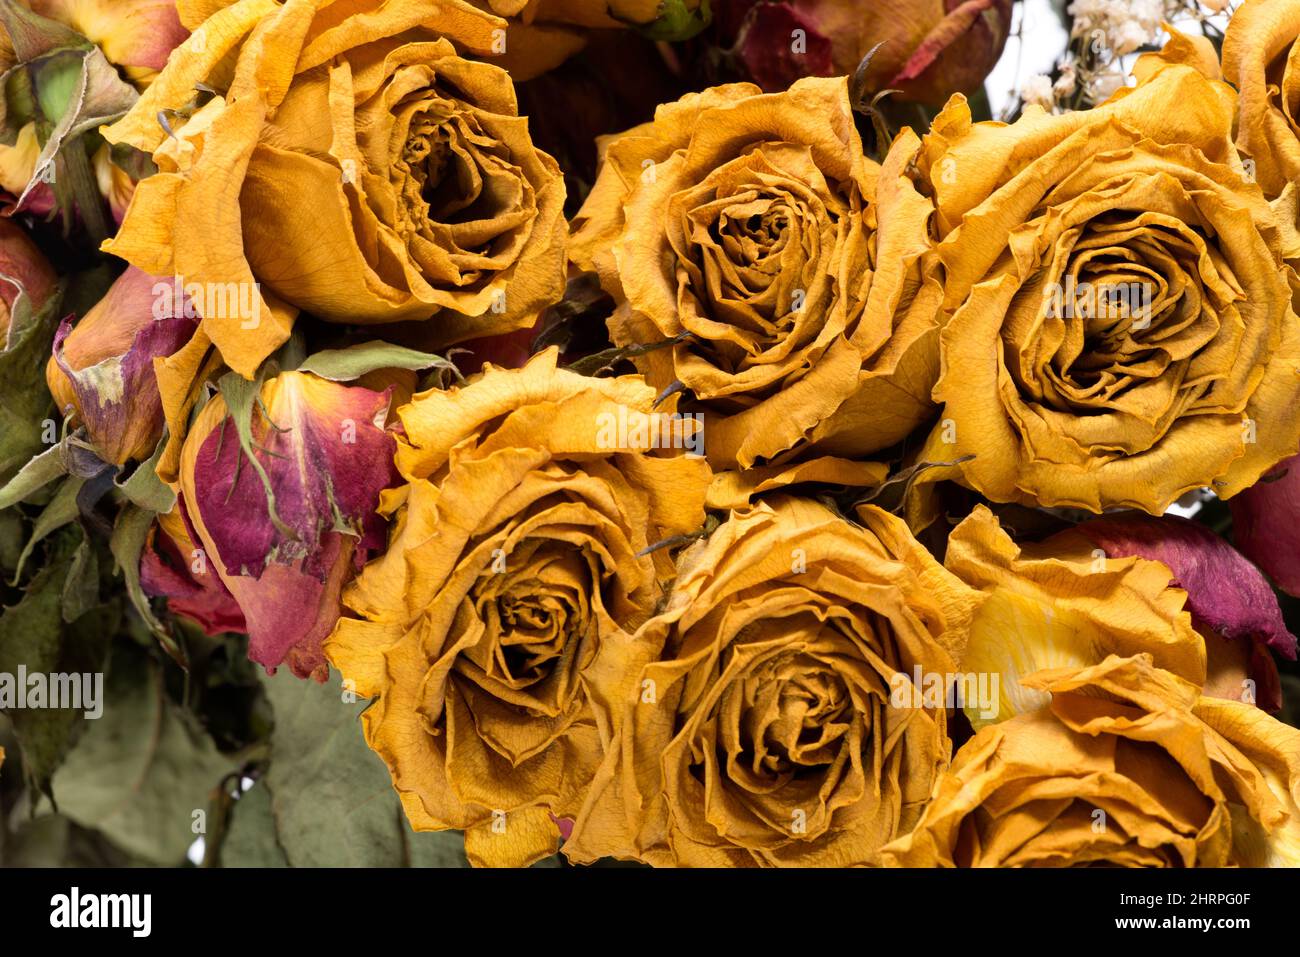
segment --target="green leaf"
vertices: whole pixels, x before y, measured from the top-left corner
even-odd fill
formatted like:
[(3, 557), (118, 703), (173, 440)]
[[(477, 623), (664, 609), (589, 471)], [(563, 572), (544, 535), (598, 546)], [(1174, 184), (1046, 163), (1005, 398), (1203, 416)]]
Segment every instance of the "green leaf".
[(31, 535), (19, 558), (13, 582), (17, 582), (21, 576), (23, 569), (35, 546), (53, 532), (75, 520), (80, 513), (77, 498), (78, 493), (85, 482), (83, 478), (69, 477), (59, 487), (36, 521)]
[(132, 857), (113, 845), (97, 832), (82, 828), (60, 815), (52, 814), (19, 821), (13, 835), (7, 835), (0, 856), (0, 866), (11, 868), (56, 867), (118, 867), (143, 866), (148, 863)]
[[(253, 788), (265, 787), (269, 796), (276, 840), (291, 866), (468, 866), (463, 853), (463, 838), (458, 832), (416, 833), (410, 828), (383, 761), (366, 746), (359, 718), (365, 701), (346, 701), (338, 673), (332, 671), (326, 685), (294, 678), (285, 668), (276, 676), (263, 678), (276, 721), (270, 739), (270, 762), (263, 780)], [(241, 801), (235, 803), (237, 820)]]
[(184, 669), (188, 664), (185, 651), (174, 635), (155, 615), (149, 601), (140, 584), (140, 560), (156, 513), (127, 504), (119, 512), (110, 541), (110, 550), (114, 558), (116, 571), (121, 574), (129, 600), (149, 629), (170, 657)]
[(9, 511), (0, 511), (0, 575), (10, 575), (16, 568), (18, 559), (21, 553), (24, 537), (26, 533), (23, 520), (19, 514)]
[(50, 356), (62, 295), (58, 292), (52, 294), (39, 311), (33, 312), (26, 293), (21, 292), (12, 306), (7, 348), (0, 349), (0, 481), (6, 481), (38, 454), (49, 447), (42, 439), (46, 419), (54, 404), (44, 379), (45, 365)]
[[(69, 566), (66, 561), (50, 566), (38, 574), (19, 603), (0, 614), (0, 673), (17, 676), (20, 664), (29, 672), (47, 672), (57, 665), (61, 633), (61, 596), (59, 579)], [(22, 748), (24, 767), (37, 788), (48, 791), (49, 780), (67, 748), (75, 714), (47, 709), (14, 709), (7, 711)]]
[(678, 42), (690, 39), (706, 28), (712, 20), (709, 0), (701, 0), (698, 8), (693, 10), (686, 6), (685, 0), (662, 0), (659, 7), (659, 14), (656, 20), (641, 27), (640, 32), (649, 38), (658, 41)]
[[(20, 602), (0, 613), (0, 673), (17, 676), (20, 665), (30, 674), (95, 672), (101, 670), (109, 636), (114, 628), (110, 613), (86, 616), (85, 627), (72, 628), (63, 624), (63, 584), (73, 561), (71, 548), (66, 540), (57, 543), (54, 559), (34, 578)], [(7, 712), (19, 739), (27, 775), (37, 789), (48, 794), (52, 776), (86, 721), (84, 709), (14, 708)]]
[(416, 833), (411, 830), (398, 801), (402, 832), (406, 840), (406, 866), (420, 868), (462, 868), (470, 866), (464, 850), (464, 834), (459, 831), (429, 832)]
[(308, 372), (333, 381), (351, 381), (375, 370), (391, 368), (419, 371), (435, 368), (455, 370), (454, 364), (440, 356), (380, 341), (373, 341), (342, 349), (324, 350), (313, 354), (299, 365), (298, 371)]
[(156, 467), (163, 451), (163, 443), (159, 442), (152, 456), (146, 461), (139, 464), (126, 482), (118, 484), (118, 488), (130, 502), (142, 509), (162, 514), (170, 512), (176, 501), (176, 493), (157, 476)]
[(85, 827), (97, 829), (126, 852), (160, 865), (179, 865), (198, 834), (197, 821), (205, 822), (211, 792), (236, 768), (235, 760), (218, 752), (212, 741), (165, 693), (160, 666), (130, 646), (119, 642), (114, 649), (114, 657), (104, 691), (103, 716), (92, 723), (53, 778), (53, 790), (61, 813)]
[(6, 484), (0, 488), (0, 509), (8, 508), (21, 501), (67, 472), (65, 461), (61, 447), (55, 444), (34, 457)]
[(99, 573), (98, 554), (88, 537), (84, 537), (75, 552), (61, 593), (62, 618), (65, 623), (72, 623), (99, 604)]
[(225, 867), (289, 867), (288, 860), (277, 839), (269, 791), (265, 785), (255, 784), (252, 788), (242, 794), (233, 806), (227, 832), (220, 848), (220, 864)]

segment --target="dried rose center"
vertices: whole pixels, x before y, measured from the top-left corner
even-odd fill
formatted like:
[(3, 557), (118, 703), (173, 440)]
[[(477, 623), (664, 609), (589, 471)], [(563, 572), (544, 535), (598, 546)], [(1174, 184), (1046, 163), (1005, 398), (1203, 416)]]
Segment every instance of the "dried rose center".
[[(674, 255), (679, 319), (693, 339), (674, 348), (684, 361), (687, 354), (726, 374), (747, 376), (746, 398), (721, 399), (742, 406), (761, 393), (779, 389), (789, 368), (810, 364), (825, 345), (824, 338), (850, 325), (861, 309), (852, 287), (864, 278), (846, 264), (848, 254), (865, 260), (868, 245), (862, 219), (864, 203), (853, 186), (844, 195), (816, 171), (806, 151), (783, 144), (767, 144), (723, 165), (695, 186), (674, 195), (668, 206), (666, 233)], [(682, 381), (703, 398), (720, 399), (697, 388), (689, 370)]]
[(399, 122), (395, 135), (403, 136), (398, 160), (393, 164), (393, 175), (411, 217), (396, 223), (408, 242), (418, 249), (440, 247), (447, 250), (462, 273), (463, 284), (473, 282), (488, 270), (488, 260), (506, 253), (513, 229), (529, 218), (526, 190), (508, 148), (485, 131), (473, 109), (435, 89), (425, 88), (406, 95), (393, 110)]
[(593, 583), (588, 559), (579, 548), (565, 542), (548, 542), (530, 543), (494, 559), (494, 566), (481, 576), (473, 588), (472, 599), (486, 631), (486, 640), (465, 654), (481, 668), (487, 679), (518, 691), (546, 682), (588, 626), (590, 609), (586, 591)]
[[(775, 794), (788, 787), (798, 791), (830, 786), (863, 760), (861, 752), (870, 746), (872, 726), (876, 723), (879, 696), (862, 683), (870, 667), (858, 659), (862, 634), (848, 634), (840, 622), (828, 622), (814, 615), (800, 612), (787, 617), (753, 623), (725, 647), (719, 664), (721, 691), (689, 730), (698, 757), (691, 771), (702, 784), (717, 773), (724, 786), (752, 796)], [(860, 623), (875, 645), (874, 630), (888, 625), (867, 614)]]
[(1220, 312), (1232, 280), (1226, 263), (1211, 250), (1200, 230), (1153, 213), (1116, 211), (1102, 216), (1065, 235), (1050, 256), (1038, 285), (1023, 289), (1024, 305), (1014, 307), (1002, 330), (1008, 367), (1024, 395), (1040, 400), (1046, 408), (1073, 415), (1109, 414), (1118, 408), (1152, 420), (1161, 414), (1158, 405), (1173, 406), (1169, 397), (1185, 387), (1193, 398), (1206, 392), (1209, 383), (1195, 374), (1197, 356), (1213, 343), (1221, 328)]
[(738, 739), (754, 773), (775, 780), (832, 763), (837, 749), (854, 717), (847, 688), (839, 676), (826, 670), (823, 664), (804, 655), (789, 655), (764, 666), (758, 673), (746, 677), (734, 691), (747, 706), (738, 730)]

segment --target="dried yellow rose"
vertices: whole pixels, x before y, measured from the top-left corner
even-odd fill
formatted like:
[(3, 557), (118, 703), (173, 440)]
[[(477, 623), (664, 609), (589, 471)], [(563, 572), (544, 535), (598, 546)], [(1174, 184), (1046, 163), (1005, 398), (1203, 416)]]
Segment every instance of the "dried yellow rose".
[(1300, 178), (1300, 135), (1297, 131), (1297, 117), (1300, 113), (1300, 78), (1290, 64), (1300, 52), (1300, 3), (1295, 0), (1245, 0), (1231, 15), (1223, 42), (1222, 58), (1225, 77), (1240, 91), (1238, 143), (1253, 163), (1256, 178), (1269, 196), (1278, 196), (1288, 184)]
[(612, 728), (606, 756), (563, 852), (575, 862), (610, 856), (674, 866), (837, 866), (877, 864), (881, 846), (913, 827), (949, 754), (946, 701), (922, 692), (956, 671), (978, 596), (941, 567), (893, 515), (868, 507), (859, 527), (811, 500), (778, 496), (739, 512), (682, 555), (675, 583), (663, 611), (641, 628), (636, 641), (656, 655), (638, 670), (603, 671), (594, 681), (604, 710), (599, 724)]
[(1234, 864), (1255, 867), (1300, 867), (1300, 731), (1273, 718), (1257, 708), (1224, 699), (1203, 696), (1193, 711), (1208, 727), (1228, 741), (1246, 758), (1248, 768), (1253, 768), (1259, 777), (1250, 779), (1259, 787), (1259, 779), (1289, 816), (1283, 824), (1268, 827), (1251, 815), (1247, 805), (1236, 801), (1229, 804), (1233, 825)]
[(988, 598), (974, 615), (962, 668), (969, 672), (998, 675), (998, 701), (986, 708), (968, 704), (965, 713), (975, 728), (1042, 707), (1048, 696), (1022, 683), (1022, 678), (1046, 669), (1092, 666), (1110, 654), (1126, 657), (1145, 652), (1157, 666), (1200, 688), (1206, 680), (1206, 647), (1184, 606), (1187, 594), (1171, 585), (1171, 571), (1159, 562), (1135, 558), (1112, 560), (1096, 555), (1091, 544), (1078, 542), (1017, 545), (987, 508), (980, 506), (949, 535), (944, 567)]
[(106, 139), (150, 152), (160, 171), (140, 182), (119, 232), (104, 248), (155, 275), (176, 276), (205, 294), (202, 330), (229, 366), (247, 377), (285, 339), (300, 308), (328, 321), (355, 324), (427, 320), (420, 333), (427, 348), (525, 327), (564, 289), (564, 184), (556, 162), (533, 146), (505, 70), (458, 56), (452, 41), (471, 52), (488, 53), (504, 21), (461, 0), (414, 0), (398, 4), (369, 0), (243, 0), (181, 4), (182, 22), (194, 31), (129, 113), (104, 131)]
[[(1250, 862), (1233, 843), (1277, 834), (1278, 842), (1254, 844), (1254, 863), (1294, 848), (1299, 819), (1292, 777), (1275, 777), (1292, 765), (1300, 734), (1248, 705), (1222, 699), (1199, 698), (1197, 686), (1153, 665), (1150, 654), (1111, 656), (1092, 666), (1044, 670), (1021, 683), (1050, 697), (1046, 705), (983, 728), (959, 750), (915, 830), (883, 851), (887, 865), (919, 867), (1077, 866), (1099, 863), (1124, 866), (1215, 867)], [(1273, 778), (1263, 775), (1249, 756), (1252, 750), (1271, 757)]]
[(466, 829), (466, 851), (476, 864), (524, 864), (554, 852), (560, 833), (550, 817), (575, 815), (602, 754), (608, 730), (591, 707), (609, 681), (637, 670), (651, 648), (632, 634), (650, 615), (673, 568), (663, 549), (646, 554), (649, 545), (699, 529), (710, 472), (702, 458), (656, 450), (664, 408), (655, 409), (656, 392), (637, 376), (596, 380), (557, 368), (553, 348), (516, 371), (490, 367), (463, 388), (421, 393), (398, 411), (406, 435), (398, 441), (397, 464), (407, 483), (384, 498), (396, 524), (386, 554), (368, 564), (342, 600), (356, 617), (341, 619), (324, 650), (360, 695), (379, 698), (363, 717), (366, 740), (387, 764), (413, 827), (419, 830)]
[(933, 395), (946, 406), (921, 455), (932, 462), (963, 461), (949, 473), (994, 500), (1102, 510), (1124, 504), (1158, 514), (1188, 489), (1210, 485), (1223, 498), (1239, 492), (1300, 445), (1300, 418), (1291, 413), (1300, 400), (1300, 321), (1292, 307), (1277, 215), (1244, 170), (1231, 140), (1236, 98), (1231, 88), (1187, 66), (1145, 58), (1139, 84), (1094, 109), (1054, 116), (1030, 107), (1015, 124), (973, 123), (965, 102), (955, 98), (936, 120), (919, 159), (933, 188), (946, 283), (941, 375)]
[(927, 226), (933, 207), (916, 189), (907, 171), (921, 144), (909, 129), (900, 134), (881, 166), (864, 157), (845, 78), (802, 79), (781, 94), (764, 94), (751, 84), (722, 85), (659, 107), (653, 121), (602, 141), (603, 163), (597, 181), (574, 222), (571, 258), (579, 267), (598, 271), (602, 285), (620, 304), (609, 325), (617, 345), (646, 345), (687, 337), (637, 359), (650, 382), (662, 389), (678, 381), (707, 421), (707, 455), (715, 468), (747, 468), (761, 460), (783, 462), (816, 454), (856, 457), (897, 443), (930, 414), (937, 355), (939, 285)]
[[(1133, 556), (1112, 558), (1095, 543), (1118, 538), (1115, 529), (1089, 535), (1090, 522), (1037, 543), (1016, 544), (982, 505), (949, 535), (945, 566), (986, 596), (973, 618), (962, 669), (996, 692), (987, 700), (961, 702), (977, 735), (960, 750), (916, 833), (886, 850), (887, 862), (909, 866), (1052, 866), (1093, 863), (1213, 866), (1294, 862), (1300, 843), (1299, 731), (1277, 722), (1253, 702), (1226, 698), (1244, 675), (1245, 646), (1223, 640), (1186, 606), (1208, 614), (1202, 595), (1190, 600), (1166, 564)], [(1205, 760), (1214, 765), (1217, 787), (1206, 784)], [(1200, 584), (1189, 574), (1182, 584)]]

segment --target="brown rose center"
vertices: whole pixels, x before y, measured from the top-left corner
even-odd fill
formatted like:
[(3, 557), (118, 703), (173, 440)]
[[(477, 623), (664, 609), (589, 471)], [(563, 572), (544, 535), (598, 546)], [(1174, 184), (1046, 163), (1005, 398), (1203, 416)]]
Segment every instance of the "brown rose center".
[(1195, 376), (1197, 356), (1212, 343), (1220, 329), (1219, 308), (1223, 299), (1205, 285), (1232, 280), (1225, 263), (1212, 256), (1202, 233), (1187, 224), (1167, 222), (1157, 214), (1116, 211), (1089, 222), (1058, 246), (1054, 280), (1044, 282), (1038, 336), (1030, 335), (1022, 323), (1010, 322), (1003, 328), (1012, 370), (1024, 392), (1053, 410), (1078, 416), (1122, 411), (1154, 421), (1176, 406), (1179, 397), (1194, 399), (1207, 389), (1206, 381)]
[(833, 762), (836, 748), (854, 717), (847, 689), (839, 676), (826, 670), (824, 664), (797, 652), (765, 664), (756, 674), (748, 676), (727, 695), (739, 695), (745, 712), (734, 739), (755, 774), (774, 779), (822, 767)]
[(486, 690), (520, 706), (551, 714), (566, 708), (577, 688), (576, 677), (586, 637), (593, 623), (590, 596), (594, 578), (589, 558), (580, 547), (564, 542), (546, 539), (525, 541), (507, 553), (499, 553), (472, 588), (469, 599), (484, 636), (461, 654), (455, 669)]
[(838, 274), (842, 247), (850, 230), (848, 218), (862, 215), (859, 201), (848, 202), (818, 177), (806, 182), (801, 156), (780, 147), (759, 149), (717, 169), (698, 186), (679, 192), (670, 202), (668, 235), (676, 262), (676, 284), (682, 325), (696, 336), (678, 350), (689, 350), (719, 370), (731, 374), (772, 370), (763, 380), (779, 380), (781, 367), (798, 364), (800, 354), (817, 343), (830, 321), (842, 328), (846, 277)]
[(486, 258), (501, 255), (510, 241), (511, 228), (520, 224), (526, 202), (519, 169), (510, 159), (508, 148), (483, 130), (472, 109), (428, 89), (407, 95), (396, 108), (405, 139), (394, 169), (402, 181), (401, 190), (410, 210), (423, 212), (410, 220), (408, 241), (444, 244), (450, 239), (452, 255), (459, 257), (463, 281), (472, 282), (488, 265)]
[(679, 730), (691, 740), (689, 772), (705, 791), (705, 816), (726, 831), (728, 821), (740, 818), (761, 821), (767, 836), (761, 842), (816, 838), (829, 827), (835, 808), (859, 800), (865, 786), (863, 767), (869, 767), (882, 698), (872, 691), (884, 686), (865, 674), (871, 668), (856, 654), (856, 638), (818, 615), (798, 612), (753, 623), (723, 649), (716, 697)]

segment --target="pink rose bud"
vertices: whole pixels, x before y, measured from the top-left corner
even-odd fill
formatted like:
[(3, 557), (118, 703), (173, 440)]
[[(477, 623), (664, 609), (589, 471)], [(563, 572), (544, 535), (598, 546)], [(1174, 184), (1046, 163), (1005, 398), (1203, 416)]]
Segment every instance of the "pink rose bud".
[(866, 73), (866, 92), (873, 93), (894, 88), (899, 98), (939, 106), (954, 92), (970, 93), (979, 86), (999, 59), (1010, 30), (1013, 0), (898, 0), (889, 4), (874, 0), (783, 0), (774, 3), (751, 0), (722, 0), (717, 5), (715, 29), (721, 43), (733, 43), (732, 52), (751, 79), (769, 91), (782, 90), (802, 76), (852, 75), (863, 58), (879, 45)]
[(186, 438), (181, 457), (180, 484), (196, 541), (242, 611), (249, 636), (249, 658), (269, 669), (286, 662), (295, 675), (324, 681), (329, 669), (320, 646), (340, 615), (339, 593), (369, 552), (383, 546), (385, 523), (377, 513), (380, 491), (396, 482), (395, 441), (385, 426), (391, 393), (342, 385), (306, 373), (285, 372), (265, 382), (252, 406), (247, 445), (241, 439), (240, 428), (222, 396), (215, 396), (200, 412)]
[(75, 325), (65, 318), (56, 333), (52, 356), (46, 368), (46, 381), (62, 412), (71, 411), (105, 462), (118, 465), (150, 457), (161, 436), (164, 422), (161, 398), (153, 366), (154, 359), (172, 355), (190, 340), (198, 320), (173, 307), (174, 298), (157, 295), (160, 284), (170, 290), (172, 283), (130, 267), (116, 280), (104, 297)]

